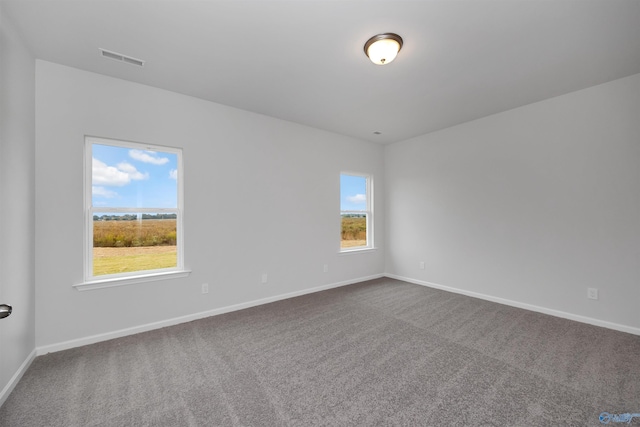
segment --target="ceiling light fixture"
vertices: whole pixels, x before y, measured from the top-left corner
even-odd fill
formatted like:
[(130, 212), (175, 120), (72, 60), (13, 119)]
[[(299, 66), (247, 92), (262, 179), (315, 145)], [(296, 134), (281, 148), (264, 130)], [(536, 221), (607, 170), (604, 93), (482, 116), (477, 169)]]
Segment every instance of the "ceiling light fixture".
[(365, 43), (364, 48), (365, 53), (374, 64), (381, 65), (387, 64), (393, 61), (403, 46), (403, 40), (399, 35), (392, 33), (384, 33), (372, 37)]

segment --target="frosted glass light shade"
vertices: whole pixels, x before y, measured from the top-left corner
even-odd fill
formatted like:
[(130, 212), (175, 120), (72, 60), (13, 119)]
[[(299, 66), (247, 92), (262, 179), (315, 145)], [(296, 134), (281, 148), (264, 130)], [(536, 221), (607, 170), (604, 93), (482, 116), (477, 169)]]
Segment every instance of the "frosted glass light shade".
[(377, 35), (368, 40), (364, 47), (365, 52), (366, 54), (374, 64), (383, 65), (390, 63), (395, 59), (403, 44), (402, 38), (396, 34), (390, 33)]

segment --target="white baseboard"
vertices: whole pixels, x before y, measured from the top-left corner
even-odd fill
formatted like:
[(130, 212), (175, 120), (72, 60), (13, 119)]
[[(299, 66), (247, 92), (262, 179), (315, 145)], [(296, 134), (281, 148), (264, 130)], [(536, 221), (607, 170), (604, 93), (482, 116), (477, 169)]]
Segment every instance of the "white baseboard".
[(0, 407), (2, 406), (8, 397), (22, 377), (31, 364), (35, 358), (37, 354), (36, 348), (27, 356), (19, 368), (12, 377), (8, 383), (2, 390), (0, 393)]
[(640, 328), (633, 327), (629, 326), (583, 316), (548, 308), (506, 299), (475, 292), (460, 289), (429, 282), (401, 276), (389, 273), (385, 273), (383, 276), (419, 285), (464, 295), (485, 300), (532, 311), (589, 324), (619, 331), (636, 335), (640, 335)]
[(208, 317), (253, 307), (277, 301), (295, 297), (330, 289), (379, 278), (384, 277), (383, 273), (370, 276), (329, 284), (307, 289), (260, 299), (183, 316), (119, 330), (66, 341), (58, 343), (37, 347), (37, 355), (41, 355), (73, 348), (108, 340), (166, 327), (188, 322)]

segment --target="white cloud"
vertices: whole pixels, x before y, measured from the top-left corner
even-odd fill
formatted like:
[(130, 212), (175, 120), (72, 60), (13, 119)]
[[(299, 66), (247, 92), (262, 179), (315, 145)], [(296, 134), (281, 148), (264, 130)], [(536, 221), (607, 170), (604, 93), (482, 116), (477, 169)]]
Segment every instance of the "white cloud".
[(129, 156), (134, 159), (146, 163), (150, 163), (156, 165), (163, 165), (170, 161), (165, 157), (157, 157), (156, 152), (150, 151), (146, 151), (133, 149), (129, 151)]
[(178, 173), (177, 169), (171, 169), (169, 173), (169, 178), (172, 179), (177, 180), (177, 177)]
[(121, 187), (129, 184), (133, 180), (140, 180), (148, 178), (148, 174), (139, 172), (135, 167), (127, 163), (121, 163), (116, 166), (109, 166), (103, 162), (93, 157), (92, 168), (92, 183), (98, 186), (119, 186)]
[(108, 198), (113, 198), (119, 195), (118, 194), (118, 193), (114, 191), (106, 189), (105, 187), (99, 186), (92, 186), (92, 195), (94, 196), (98, 196)]
[(123, 161), (116, 166), (119, 170), (128, 174), (131, 180), (141, 180), (148, 179), (149, 176), (147, 172), (143, 173), (139, 171), (132, 165)]
[(356, 204), (362, 204), (366, 203), (366, 195), (364, 194), (355, 194), (357, 195), (345, 197), (347, 198), (345, 199), (349, 202)]
[(123, 186), (130, 183), (130, 178), (128, 174), (112, 166), (109, 166), (97, 159), (93, 157), (92, 168), (92, 181), (94, 184), (111, 186)]

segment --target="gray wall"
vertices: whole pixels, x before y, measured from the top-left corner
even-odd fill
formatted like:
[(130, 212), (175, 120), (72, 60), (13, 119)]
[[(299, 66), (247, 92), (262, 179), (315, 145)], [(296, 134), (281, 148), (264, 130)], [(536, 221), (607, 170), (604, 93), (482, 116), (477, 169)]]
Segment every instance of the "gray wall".
[[(158, 89), (37, 60), (36, 65), (37, 98), (36, 147), (36, 233), (37, 347), (46, 346), (257, 300), (383, 274), (384, 250), (348, 255), (339, 255), (339, 176), (341, 169), (374, 175), (377, 247), (384, 248), (383, 150), (381, 146)], [(185, 189), (185, 266), (193, 271), (190, 277), (80, 292), (71, 286), (83, 280), (83, 151), (85, 134), (183, 148)], [(210, 293), (201, 295), (201, 283), (209, 283)], [(268, 272), (268, 284), (261, 284), (261, 273)], [(328, 264), (329, 272), (323, 273), (323, 264)]]
[(35, 134), (35, 61), (4, 13), (0, 1), (0, 237), (0, 303), (13, 304), (14, 313), (9, 317), (0, 321), (0, 340), (2, 349), (0, 353), (0, 405), (15, 382), (15, 374), (19, 375), (21, 366), (35, 350), (34, 223), (35, 172), (34, 168)]
[[(397, 276), (489, 297), (624, 326), (640, 333), (640, 145), (640, 74), (502, 113), (388, 146), (385, 153), (385, 173), (387, 225), (386, 272)], [(586, 298), (588, 286), (599, 289), (601, 299), (594, 301)], [(418, 268), (421, 261), (425, 261), (425, 270)]]

